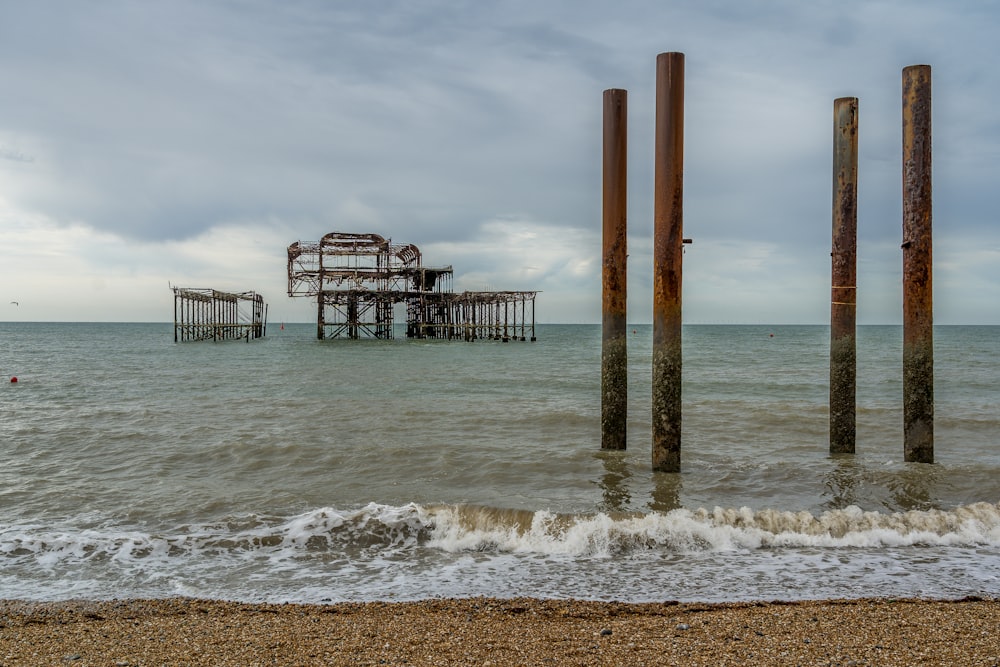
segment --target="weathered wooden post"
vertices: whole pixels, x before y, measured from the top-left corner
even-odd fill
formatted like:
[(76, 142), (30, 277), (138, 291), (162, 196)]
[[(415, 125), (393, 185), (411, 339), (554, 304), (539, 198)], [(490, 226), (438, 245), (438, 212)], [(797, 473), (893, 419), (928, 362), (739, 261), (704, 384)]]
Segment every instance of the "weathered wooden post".
[(681, 308), (683, 238), (683, 162), (684, 54), (676, 52), (658, 54), (656, 64), (656, 110), (654, 188), (653, 356), (652, 363), (652, 467), (654, 471), (680, 472), (681, 430), (682, 351)]
[(830, 379), (829, 415), (830, 423), (830, 453), (854, 453), (856, 440), (856, 289), (858, 123), (858, 98), (838, 98), (834, 102), (832, 235)]
[(625, 450), (627, 445), (627, 292), (626, 288), (627, 262), (627, 90), (609, 89), (604, 91), (603, 104), (603, 227), (602, 306), (602, 450)]
[(902, 169), (903, 213), (903, 398), (904, 424), (904, 461), (933, 463), (933, 432), (934, 410), (933, 385), (932, 223), (931, 88), (931, 68), (927, 65), (913, 65), (902, 69), (902, 124), (903, 128)]

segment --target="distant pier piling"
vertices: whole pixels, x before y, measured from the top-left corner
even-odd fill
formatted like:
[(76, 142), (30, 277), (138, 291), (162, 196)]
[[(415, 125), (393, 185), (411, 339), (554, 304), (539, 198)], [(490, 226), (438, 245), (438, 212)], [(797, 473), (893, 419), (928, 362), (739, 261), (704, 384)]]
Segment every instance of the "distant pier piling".
[(933, 340), (932, 255), (932, 164), (931, 141), (931, 68), (927, 65), (913, 65), (902, 69), (902, 122), (903, 276), (903, 381), (904, 461), (932, 463), (934, 459)]
[(680, 472), (681, 457), (682, 328), (681, 305), (683, 238), (684, 54), (678, 52), (660, 53), (656, 61), (656, 83), (654, 197), (653, 347), (652, 372), (652, 469), (661, 472)]
[(856, 381), (857, 213), (858, 136), (858, 98), (838, 98), (834, 102), (832, 234), (830, 378), (829, 415), (830, 423), (830, 453), (854, 453), (856, 440)]
[(602, 450), (625, 450), (627, 445), (627, 246), (627, 90), (609, 89), (603, 93), (603, 226), (602, 302)]

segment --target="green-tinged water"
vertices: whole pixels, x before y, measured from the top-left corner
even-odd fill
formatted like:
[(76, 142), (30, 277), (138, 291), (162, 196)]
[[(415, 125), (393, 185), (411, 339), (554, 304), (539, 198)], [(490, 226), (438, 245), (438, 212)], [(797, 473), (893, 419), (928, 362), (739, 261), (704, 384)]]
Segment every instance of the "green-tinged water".
[(639, 599), (734, 599), (872, 594), (999, 594), (1000, 586), (1000, 327), (939, 327), (935, 332), (936, 464), (903, 464), (900, 327), (859, 327), (857, 454), (831, 457), (828, 452), (829, 329), (821, 326), (686, 326), (684, 332), (682, 473), (650, 472), (651, 332), (648, 326), (630, 327), (628, 450), (601, 453), (600, 326), (541, 325), (537, 342), (316, 341), (314, 325), (269, 325), (267, 338), (251, 342), (174, 344), (170, 324), (0, 323), (0, 588), (4, 595), (34, 598), (186, 595), (285, 600), (408, 598), (438, 595), (535, 595)]

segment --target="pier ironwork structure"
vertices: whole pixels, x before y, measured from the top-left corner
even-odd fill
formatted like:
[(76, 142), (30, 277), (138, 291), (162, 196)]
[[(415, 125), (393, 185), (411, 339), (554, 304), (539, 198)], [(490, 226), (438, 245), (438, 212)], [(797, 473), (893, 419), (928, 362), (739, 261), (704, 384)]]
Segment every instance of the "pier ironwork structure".
[(453, 272), (452, 266), (424, 267), (420, 249), (412, 244), (398, 244), (379, 235), (331, 232), (317, 242), (295, 242), (288, 247), (288, 296), (316, 298), (317, 311), (317, 338), (390, 339), (394, 337), (394, 315), (397, 303), (405, 305), (407, 337), (412, 338), (519, 340), (535, 340), (535, 291), (468, 291), (457, 293), (452, 290)]
[(248, 341), (263, 337), (266, 332), (266, 319), (267, 307), (261, 295), (254, 292), (230, 293), (208, 288), (192, 288), (172, 287), (174, 294), (174, 342), (211, 340), (215, 341), (244, 339)]

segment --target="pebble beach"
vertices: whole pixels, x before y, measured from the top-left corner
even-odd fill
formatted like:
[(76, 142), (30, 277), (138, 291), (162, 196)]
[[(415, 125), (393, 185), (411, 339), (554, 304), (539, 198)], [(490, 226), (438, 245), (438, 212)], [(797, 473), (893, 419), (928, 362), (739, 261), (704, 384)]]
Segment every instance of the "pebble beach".
[(153, 665), (842, 665), (1000, 665), (1000, 600), (979, 598), (955, 600), (877, 599), (709, 604), (679, 603), (628, 603), (563, 600), (470, 598), (398, 602), (333, 603), (324, 605), (254, 604), (180, 598), (159, 600), (35, 602), (0, 601), (0, 665), (109, 665), (117, 667)]

